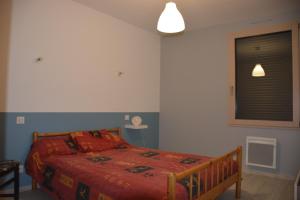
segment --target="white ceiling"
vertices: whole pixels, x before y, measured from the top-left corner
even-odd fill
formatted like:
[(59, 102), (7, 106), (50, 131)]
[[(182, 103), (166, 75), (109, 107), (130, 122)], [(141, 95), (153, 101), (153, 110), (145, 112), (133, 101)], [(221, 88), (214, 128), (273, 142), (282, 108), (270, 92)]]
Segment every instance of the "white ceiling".
[[(283, 15), (295, 12), (300, 12), (300, 0), (172, 0), (176, 3), (184, 18), (186, 23), (187, 30), (192, 30), (210, 26), (240, 22), (245, 21), (250, 21), (255, 22), (265, 20), (269, 20), (274, 16)], [(87, 6), (142, 28), (153, 31), (156, 31), (156, 24), (167, 0), (73, 0)]]

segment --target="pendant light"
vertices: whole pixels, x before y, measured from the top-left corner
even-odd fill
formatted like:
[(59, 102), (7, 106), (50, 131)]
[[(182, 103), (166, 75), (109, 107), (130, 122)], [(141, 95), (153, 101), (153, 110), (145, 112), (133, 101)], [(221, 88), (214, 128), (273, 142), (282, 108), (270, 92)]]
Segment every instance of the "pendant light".
[(185, 23), (183, 18), (181, 14), (178, 10), (175, 3), (173, 2), (167, 2), (165, 8), (159, 18), (157, 26), (157, 30), (164, 33), (176, 33), (181, 32), (185, 30)]
[(264, 77), (265, 76), (265, 72), (261, 64), (256, 64), (252, 72), (252, 76), (255, 77)]

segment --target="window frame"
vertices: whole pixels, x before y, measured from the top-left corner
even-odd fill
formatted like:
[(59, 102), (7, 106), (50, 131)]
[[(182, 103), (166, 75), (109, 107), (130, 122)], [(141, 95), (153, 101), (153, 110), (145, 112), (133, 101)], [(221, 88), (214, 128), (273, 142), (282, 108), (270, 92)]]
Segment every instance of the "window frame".
[[(300, 124), (300, 83), (299, 79), (300, 75), (299, 56), (299, 27), (297, 22), (290, 23), (266, 27), (253, 28), (248, 30), (232, 33), (230, 34), (229, 43), (229, 71), (228, 69), (229, 77), (229, 125), (236, 126), (248, 126), (271, 127), (282, 127), (299, 128)], [(284, 31), (292, 31), (292, 56), (293, 86), (293, 120), (291, 121), (260, 120), (242, 119), (236, 119), (235, 113), (236, 107), (236, 80), (235, 76), (236, 72), (235, 53), (235, 40), (239, 38), (262, 35), (267, 34), (279, 32), (283, 32)]]

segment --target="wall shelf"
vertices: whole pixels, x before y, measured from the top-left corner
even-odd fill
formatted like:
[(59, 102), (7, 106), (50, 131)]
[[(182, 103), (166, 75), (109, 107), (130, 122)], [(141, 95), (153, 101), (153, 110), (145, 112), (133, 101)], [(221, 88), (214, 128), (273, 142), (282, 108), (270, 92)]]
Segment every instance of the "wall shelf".
[(131, 124), (126, 124), (125, 127), (127, 129), (147, 129), (148, 127), (148, 125), (141, 125), (135, 126)]

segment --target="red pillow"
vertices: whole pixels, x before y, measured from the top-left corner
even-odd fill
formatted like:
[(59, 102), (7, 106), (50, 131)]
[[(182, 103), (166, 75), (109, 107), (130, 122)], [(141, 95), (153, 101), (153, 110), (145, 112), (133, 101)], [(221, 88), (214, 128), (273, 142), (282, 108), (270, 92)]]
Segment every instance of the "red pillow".
[(71, 132), (70, 134), (72, 139), (75, 139), (75, 137), (82, 136), (88, 136), (89, 134), (87, 132), (83, 131), (79, 131), (77, 132)]
[(70, 140), (68, 140), (64, 138), (59, 138), (61, 139), (44, 139), (36, 141), (33, 145), (33, 149), (39, 153), (41, 157), (46, 157), (52, 155), (68, 155), (76, 153), (71, 149), (67, 143)]
[(102, 137), (110, 141), (114, 142), (119, 145), (120, 144), (128, 144), (122, 137), (116, 134), (114, 134), (109, 131), (105, 129), (104, 129), (100, 131)]
[(77, 144), (80, 151), (85, 152), (97, 152), (106, 150), (111, 149), (115, 147), (115, 144), (105, 139), (93, 137), (93, 136), (86, 135), (82, 135), (80, 136), (75, 136), (74, 138)]

